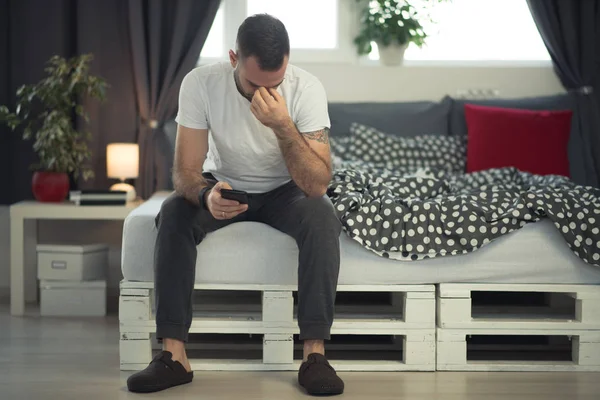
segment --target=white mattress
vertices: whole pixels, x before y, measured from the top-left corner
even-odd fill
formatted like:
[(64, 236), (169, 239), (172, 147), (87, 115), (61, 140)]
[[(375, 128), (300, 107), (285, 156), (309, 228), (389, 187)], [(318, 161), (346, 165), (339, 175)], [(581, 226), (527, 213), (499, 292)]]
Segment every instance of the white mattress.
[[(523, 283), (600, 284), (600, 268), (588, 265), (572, 253), (564, 240), (551, 222), (544, 220), (507, 235), (470, 254), (419, 261), (397, 261), (382, 258), (365, 249), (342, 233), (341, 238), (341, 266), (339, 284), (425, 284), (469, 282), (478, 283)], [(297, 281), (297, 246), (292, 238), (264, 224), (252, 222), (241, 222), (229, 226), (208, 235), (198, 247), (198, 257), (196, 267), (196, 283), (263, 284), (284, 284), (295, 285)], [(122, 270), (124, 278), (131, 281), (153, 281), (153, 249), (156, 237), (155, 218), (168, 193), (158, 193), (132, 212), (125, 220), (122, 253)]]

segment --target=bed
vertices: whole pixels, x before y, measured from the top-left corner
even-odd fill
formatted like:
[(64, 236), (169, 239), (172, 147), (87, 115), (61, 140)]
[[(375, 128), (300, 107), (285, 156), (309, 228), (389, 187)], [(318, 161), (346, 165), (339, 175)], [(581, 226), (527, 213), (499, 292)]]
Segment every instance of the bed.
[[(598, 228), (600, 224), (597, 189), (577, 185), (584, 181), (580, 139), (574, 123), (569, 152), (572, 180), (526, 176), (514, 171), (498, 171), (465, 177), (463, 141), (466, 131), (463, 101), (446, 98), (439, 102), (347, 104), (330, 104), (336, 172), (328, 194), (345, 229), (340, 235), (341, 263), (338, 293), (354, 292), (353, 300), (341, 308), (332, 329), (332, 337), (342, 337), (341, 348), (385, 349), (387, 356), (376, 352), (361, 360), (335, 359), (331, 361), (338, 370), (385, 371), (480, 370), (600, 371), (600, 280)], [(261, 293), (257, 304), (229, 299), (201, 307), (205, 313), (195, 314), (191, 334), (259, 335), (262, 352), (259, 360), (238, 359), (225, 361), (210, 359), (191, 360), (193, 369), (223, 370), (297, 370), (298, 360), (294, 355), (296, 329), (294, 293), (297, 287), (297, 246), (291, 238), (263, 224), (243, 221), (209, 234), (198, 247), (195, 289), (214, 293)], [(153, 252), (156, 233), (155, 218), (170, 191), (156, 193), (127, 217), (123, 231), (120, 316), (121, 336), (121, 370), (143, 369), (151, 357), (151, 335), (155, 330), (153, 312)], [(545, 349), (559, 337), (568, 338), (567, 360), (469, 360), (469, 337), (521, 337), (527, 347)], [(477, 101), (484, 104), (541, 110), (570, 108), (569, 96), (551, 96), (543, 98)], [(372, 141), (376, 130), (406, 137), (402, 157), (388, 151), (394, 140), (383, 134), (375, 147)], [(497, 300), (491, 309), (485, 308), (486, 318), (478, 319), (476, 300), (483, 291)], [(376, 293), (390, 293), (390, 304), (353, 304), (357, 297), (377, 298)], [(496, 204), (475, 199), (472, 192), (487, 184), (489, 199), (502, 192)], [(560, 191), (586, 215), (562, 211), (565, 197), (557, 199), (552, 191)], [(346, 141), (342, 135), (356, 129), (363, 143)], [(484, 339), (483, 348), (501, 348), (506, 342), (495, 345)], [(242, 348), (239, 335), (228, 345)], [(167, 131), (172, 146), (175, 135), (173, 125)], [(388, 358), (401, 346), (399, 359)], [(351, 345), (347, 337), (365, 338)], [(421, 144), (435, 147), (415, 151)], [(212, 339), (203, 346), (218, 345)], [(396, 212), (385, 204), (395, 204)]]
[[(366, 284), (370, 285), (403, 284), (429, 284), (469, 282), (473, 283), (540, 284), (600, 284), (600, 268), (585, 263), (573, 254), (553, 224), (546, 219), (506, 235), (476, 251), (465, 255), (443, 257), (413, 262), (386, 259), (370, 252), (353, 240), (343, 231), (340, 237), (341, 251), (340, 284)], [(241, 222), (212, 233), (198, 246), (198, 259), (195, 278), (198, 283), (295, 285), (297, 278), (297, 247), (293, 239), (263, 224), (252, 222)], [(130, 214), (125, 222), (122, 256), (122, 270), (124, 278), (129, 281), (153, 282), (153, 250), (156, 233), (154, 221), (162, 203), (170, 193), (163, 192), (156, 194)]]
[[(586, 263), (572, 252), (555, 226), (548, 220), (540, 220), (499, 238), (480, 249), (467, 254), (412, 261), (386, 259), (366, 249), (343, 231), (340, 238), (341, 258), (339, 293), (354, 292), (353, 301), (337, 308), (329, 349), (332, 363), (338, 371), (432, 371), (436, 370), (531, 371), (600, 371), (600, 268)], [(190, 345), (205, 349), (232, 349), (242, 348), (255, 351), (256, 359), (234, 350), (232, 358), (191, 357), (194, 370), (297, 370), (299, 361), (294, 355), (297, 331), (293, 294), (297, 286), (297, 246), (291, 238), (262, 223), (240, 222), (209, 234), (198, 247), (195, 293), (212, 293), (212, 297), (196, 297), (194, 317), (190, 332), (198, 337), (210, 336), (208, 340)], [(153, 249), (156, 235), (155, 218), (169, 192), (156, 193), (127, 217), (124, 227), (120, 313), (120, 364), (122, 370), (142, 370), (151, 359), (154, 342)], [(505, 337), (517, 336), (531, 348), (540, 348), (544, 358), (562, 349), (560, 360), (498, 360), (498, 354), (509, 354)], [(508, 294), (517, 292), (524, 298), (516, 304), (505, 305), (505, 300), (477, 311), (474, 301), (476, 292)], [(352, 305), (358, 299), (372, 299), (375, 292), (389, 294), (391, 303)], [(480, 359), (492, 340), (502, 341), (487, 359)], [(527, 294), (548, 296), (547, 301), (531, 304)], [(477, 354), (478, 361), (469, 360), (469, 354)], [(349, 356), (347, 350), (361, 349)], [(470, 344), (470, 338), (483, 343)], [(261, 293), (259, 298), (247, 293)], [(225, 339), (215, 339), (214, 333)]]

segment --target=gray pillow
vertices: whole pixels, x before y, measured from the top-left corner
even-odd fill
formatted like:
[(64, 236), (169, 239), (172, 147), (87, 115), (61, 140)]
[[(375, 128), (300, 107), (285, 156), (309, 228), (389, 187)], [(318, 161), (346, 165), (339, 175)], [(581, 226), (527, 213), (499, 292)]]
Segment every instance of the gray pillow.
[(350, 135), (350, 126), (354, 122), (372, 127), (384, 132), (393, 132), (399, 136), (413, 137), (419, 135), (448, 135), (448, 119), (453, 99), (446, 98), (439, 102), (422, 101), (418, 102), (377, 103), (373, 102), (364, 103), (329, 103), (329, 114), (331, 122), (331, 137)]

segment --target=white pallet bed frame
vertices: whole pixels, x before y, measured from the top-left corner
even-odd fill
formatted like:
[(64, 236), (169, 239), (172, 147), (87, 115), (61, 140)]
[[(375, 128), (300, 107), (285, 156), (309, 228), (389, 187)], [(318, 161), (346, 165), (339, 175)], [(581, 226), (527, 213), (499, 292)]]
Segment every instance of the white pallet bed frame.
[[(403, 359), (394, 361), (356, 360), (332, 360), (334, 368), (343, 371), (600, 371), (600, 286), (592, 285), (466, 284), (439, 284), (436, 294), (435, 285), (340, 285), (337, 292), (391, 292), (402, 308), (402, 316), (389, 312), (377, 316), (345, 312), (338, 313), (332, 329), (332, 335), (402, 335)], [(300, 361), (293, 359), (294, 344), (293, 335), (298, 334), (297, 322), (294, 318), (292, 292), (297, 289), (291, 286), (267, 285), (222, 285), (196, 284), (195, 291), (256, 291), (261, 293), (261, 312), (253, 313), (240, 308), (239, 312), (219, 312), (217, 308), (196, 314), (189, 333), (246, 334), (263, 334), (263, 360), (246, 360), (190, 359), (194, 370), (297, 370)], [(150, 362), (152, 354), (152, 335), (156, 330), (153, 312), (153, 284), (148, 282), (134, 282), (122, 281), (119, 307), (121, 370), (141, 370)], [(557, 335), (568, 336), (572, 343), (572, 361), (475, 361), (467, 360), (467, 338), (471, 335)], [(562, 293), (574, 299), (573, 318), (549, 315), (547, 310), (539, 310), (538, 314), (472, 315), (472, 295), (474, 291), (497, 292), (537, 292), (553, 294)]]
[[(331, 335), (391, 335), (402, 336), (403, 359), (390, 361), (384, 360), (329, 360), (338, 371), (435, 371), (435, 285), (340, 285), (337, 292), (392, 292), (392, 307), (401, 306), (402, 319), (397, 312), (386, 315), (373, 315), (337, 312)], [(291, 286), (255, 285), (225, 285), (195, 284), (195, 290), (216, 291), (256, 291), (261, 293), (261, 313), (243, 311), (226, 314), (218, 312), (195, 313), (189, 333), (246, 334), (263, 334), (263, 360), (246, 360), (189, 359), (193, 370), (284, 370), (297, 371), (300, 361), (293, 358), (294, 345), (293, 336), (299, 332), (293, 309), (293, 292), (297, 289)], [(147, 366), (152, 356), (152, 334), (156, 332), (153, 310), (153, 282), (121, 281), (119, 311), (120, 327), (120, 370), (141, 370)]]
[[(477, 284), (440, 284), (437, 295), (437, 370), (446, 371), (600, 371), (600, 285), (581, 285)], [(487, 360), (475, 361), (467, 360), (467, 335), (519, 335), (568, 336), (571, 341), (572, 355), (571, 361), (506, 361)], [(473, 315), (472, 293), (476, 291), (491, 292), (533, 292), (565, 295), (573, 299), (574, 306), (571, 313), (564, 315), (553, 315), (546, 310), (538, 310), (536, 314), (522, 314), (514, 313)]]

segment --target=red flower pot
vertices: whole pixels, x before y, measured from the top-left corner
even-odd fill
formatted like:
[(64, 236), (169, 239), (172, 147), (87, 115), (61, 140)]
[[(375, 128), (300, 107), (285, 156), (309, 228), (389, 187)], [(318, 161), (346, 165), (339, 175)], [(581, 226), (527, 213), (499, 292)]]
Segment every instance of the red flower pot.
[(60, 202), (65, 200), (69, 191), (69, 179), (67, 174), (63, 173), (40, 171), (36, 171), (33, 176), (32, 181), (32, 191), (37, 201), (44, 202)]

